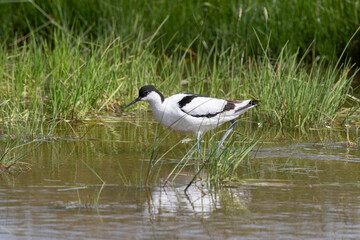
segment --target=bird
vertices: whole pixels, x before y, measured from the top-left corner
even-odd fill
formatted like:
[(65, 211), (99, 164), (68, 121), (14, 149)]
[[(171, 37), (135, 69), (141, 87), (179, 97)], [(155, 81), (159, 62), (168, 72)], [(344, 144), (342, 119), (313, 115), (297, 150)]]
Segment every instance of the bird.
[(224, 123), (229, 122), (232, 124), (224, 135), (219, 144), (217, 150), (219, 149), (236, 124), (236, 118), (258, 104), (258, 100), (227, 100), (209, 97), (197, 94), (185, 93), (181, 93), (173, 95), (167, 98), (157, 89), (152, 85), (145, 85), (140, 88), (138, 97), (126, 106), (117, 110), (123, 110), (140, 101), (145, 101), (149, 103), (154, 116), (159, 123), (165, 127), (176, 131), (188, 133), (194, 133), (196, 138), (197, 151), (200, 152), (199, 142), (201, 136), (210, 130), (218, 127)]

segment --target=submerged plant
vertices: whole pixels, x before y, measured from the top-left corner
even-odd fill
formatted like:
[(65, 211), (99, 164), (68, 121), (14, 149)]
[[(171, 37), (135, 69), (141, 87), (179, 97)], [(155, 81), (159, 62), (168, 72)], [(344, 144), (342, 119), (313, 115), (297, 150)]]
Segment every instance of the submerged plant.
[[(197, 150), (196, 144), (193, 145), (183, 153), (182, 157), (174, 162), (169, 162), (167, 158), (171, 152), (183, 142), (183, 140), (178, 141), (178, 143), (172, 145), (167, 151), (161, 152), (161, 145), (165, 143), (171, 131), (161, 131), (157, 136), (154, 141), (153, 147), (148, 165), (148, 171), (145, 185), (148, 186), (152, 179), (159, 179), (159, 174), (161, 167), (165, 164), (170, 164), (174, 166), (169, 169), (166, 177), (164, 177), (162, 183), (164, 186), (169, 182), (175, 181), (181, 175), (186, 174), (191, 180), (186, 189), (201, 176), (202, 179), (212, 184), (221, 184), (237, 178), (237, 170), (244, 160), (249, 158), (252, 151), (260, 142), (260, 138), (254, 134), (249, 134), (250, 129), (245, 127), (245, 134), (234, 133), (229, 136), (230, 141), (224, 143), (223, 147), (219, 149), (219, 139), (216, 139), (224, 132), (217, 130), (210, 131), (209, 136), (213, 136), (209, 139), (205, 140), (203, 151), (199, 152)], [(176, 152), (177, 157), (180, 152)]]
[(240, 164), (244, 164), (244, 160), (250, 158), (250, 154), (253, 150), (259, 143), (261, 139), (251, 139), (250, 137), (242, 136), (240, 137), (243, 139), (237, 142), (234, 140), (227, 144), (225, 148), (220, 152), (215, 154), (215, 153), (210, 156), (208, 160), (209, 164), (208, 168), (210, 179), (213, 183), (222, 183), (232, 181), (235, 179), (238, 179), (237, 170)]
[(27, 171), (31, 169), (31, 164), (23, 161), (27, 157), (28, 157), (33, 150), (39, 146), (40, 146), (41, 142), (35, 141), (31, 141), (23, 143), (18, 140), (11, 140), (3, 144), (3, 148), (0, 154), (0, 173), (4, 172), (11, 173), (15, 173)]
[[(188, 189), (202, 171), (206, 171), (207, 179), (210, 183), (218, 185), (227, 182), (238, 180), (237, 171), (240, 165), (240, 164), (244, 164), (244, 160), (250, 158), (250, 154), (260, 141), (260, 139), (253, 136), (247, 136), (242, 134), (238, 134), (234, 133), (232, 137), (233, 140), (227, 143), (223, 149), (219, 152), (217, 147), (210, 147), (210, 152), (208, 156), (204, 156), (206, 160), (202, 164), (194, 175), (192, 179), (185, 189), (185, 191)], [(242, 139), (239, 141), (235, 141), (234, 134)], [(217, 141), (213, 141), (213, 146), (216, 146)]]

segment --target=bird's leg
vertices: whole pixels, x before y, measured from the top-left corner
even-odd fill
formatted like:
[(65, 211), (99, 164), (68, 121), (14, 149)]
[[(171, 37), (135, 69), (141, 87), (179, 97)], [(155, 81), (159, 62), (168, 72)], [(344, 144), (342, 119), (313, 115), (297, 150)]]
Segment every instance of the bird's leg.
[(201, 134), (202, 133), (198, 132), (194, 135), (196, 135), (196, 139), (197, 143), (196, 142), (197, 146), (197, 149), (199, 153), (201, 153), (200, 149), (199, 144)]
[(219, 143), (218, 148), (217, 146), (217, 150), (218, 152), (220, 148), (227, 137), (235, 126), (236, 124), (236, 119), (234, 119), (230, 121), (232, 124), (225, 134), (224, 135), (220, 142)]

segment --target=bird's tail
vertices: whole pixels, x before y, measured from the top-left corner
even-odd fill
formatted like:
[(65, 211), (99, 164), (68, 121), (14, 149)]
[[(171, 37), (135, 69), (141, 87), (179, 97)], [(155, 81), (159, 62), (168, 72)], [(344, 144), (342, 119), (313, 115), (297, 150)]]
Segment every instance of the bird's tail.
[(255, 106), (260, 102), (258, 100), (250, 100), (249, 105)]
[(258, 104), (258, 101), (256, 100), (248, 100), (248, 101), (247, 105), (243, 106), (243, 105), (234, 111), (237, 112), (235, 113), (241, 114), (254, 107)]

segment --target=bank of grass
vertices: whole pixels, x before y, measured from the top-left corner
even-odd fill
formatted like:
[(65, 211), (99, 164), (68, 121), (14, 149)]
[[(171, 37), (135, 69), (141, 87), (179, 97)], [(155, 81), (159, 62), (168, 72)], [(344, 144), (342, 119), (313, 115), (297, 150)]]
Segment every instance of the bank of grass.
[[(284, 45), (288, 42), (288, 49), (293, 53), (299, 50), (302, 56), (313, 41), (308, 60), (313, 61), (319, 56), (324, 57), (330, 61), (339, 57), (348, 40), (358, 27), (360, 23), (360, 6), (359, 1), (353, 0), (340, 1), (326, 0), (300, 0), (278, 1), (248, 0), (227, 1), (217, 0), (201, 1), (195, 0), (179, 1), (155, 0), (151, 1), (133, 0), (112, 0), (84, 1), (62, 0), (49, 1), (29, 0), (0, 1), (0, 44), (20, 44), (32, 37), (39, 39), (46, 38), (47, 44), (53, 44), (57, 39), (52, 37), (56, 31), (60, 31), (70, 37), (82, 36), (87, 41), (93, 41), (106, 42), (109, 36), (113, 34), (124, 39), (140, 35), (151, 36), (166, 18), (167, 20), (159, 32), (160, 40), (153, 46), (152, 50), (161, 52), (167, 49), (173, 50), (180, 46), (185, 48), (195, 42), (191, 47), (192, 51), (197, 52), (200, 45), (203, 51), (207, 51), (217, 42), (226, 49), (231, 48), (235, 43), (237, 48), (245, 53), (245, 57), (251, 57), (262, 55), (262, 50), (257, 42), (256, 31), (265, 44), (267, 36), (272, 35), (273, 41), (269, 43), (273, 58), (277, 57)], [(359, 61), (359, 36), (347, 48), (347, 56)]]
[[(263, 54), (255, 58), (244, 58), (244, 52), (238, 49), (236, 45), (227, 48), (215, 42), (206, 53), (200, 46), (196, 51), (180, 47), (173, 50), (165, 49), (160, 53), (155, 53), (152, 46), (156, 44), (158, 31), (149, 38), (140, 33), (136, 38), (122, 39), (112, 35), (104, 42), (88, 42), (81, 38), (71, 38), (59, 31), (53, 35), (54, 43), (50, 46), (46, 40), (30, 39), (20, 47), (16, 45), (10, 49), (2, 44), (0, 54), (0, 77), (2, 90), (0, 94), (0, 119), (2, 133), (11, 136), (26, 138), (39, 138), (53, 134), (58, 123), (85, 119), (89, 116), (95, 116), (104, 112), (113, 112), (117, 108), (126, 104), (137, 97), (139, 88), (144, 85), (153, 84), (166, 96), (181, 92), (190, 92), (228, 99), (255, 99), (261, 102), (255, 110), (254, 120), (273, 126), (280, 126), (295, 129), (303, 129), (336, 120), (337, 114), (347, 101), (351, 91), (351, 83), (355, 73), (349, 74), (352, 67), (347, 63), (328, 64), (321, 59), (309, 65), (303, 61), (307, 54), (291, 53), (285, 45), (277, 58), (272, 58), (269, 48), (263, 45)], [(137, 104), (130, 111), (137, 113), (149, 108), (146, 104)]]

